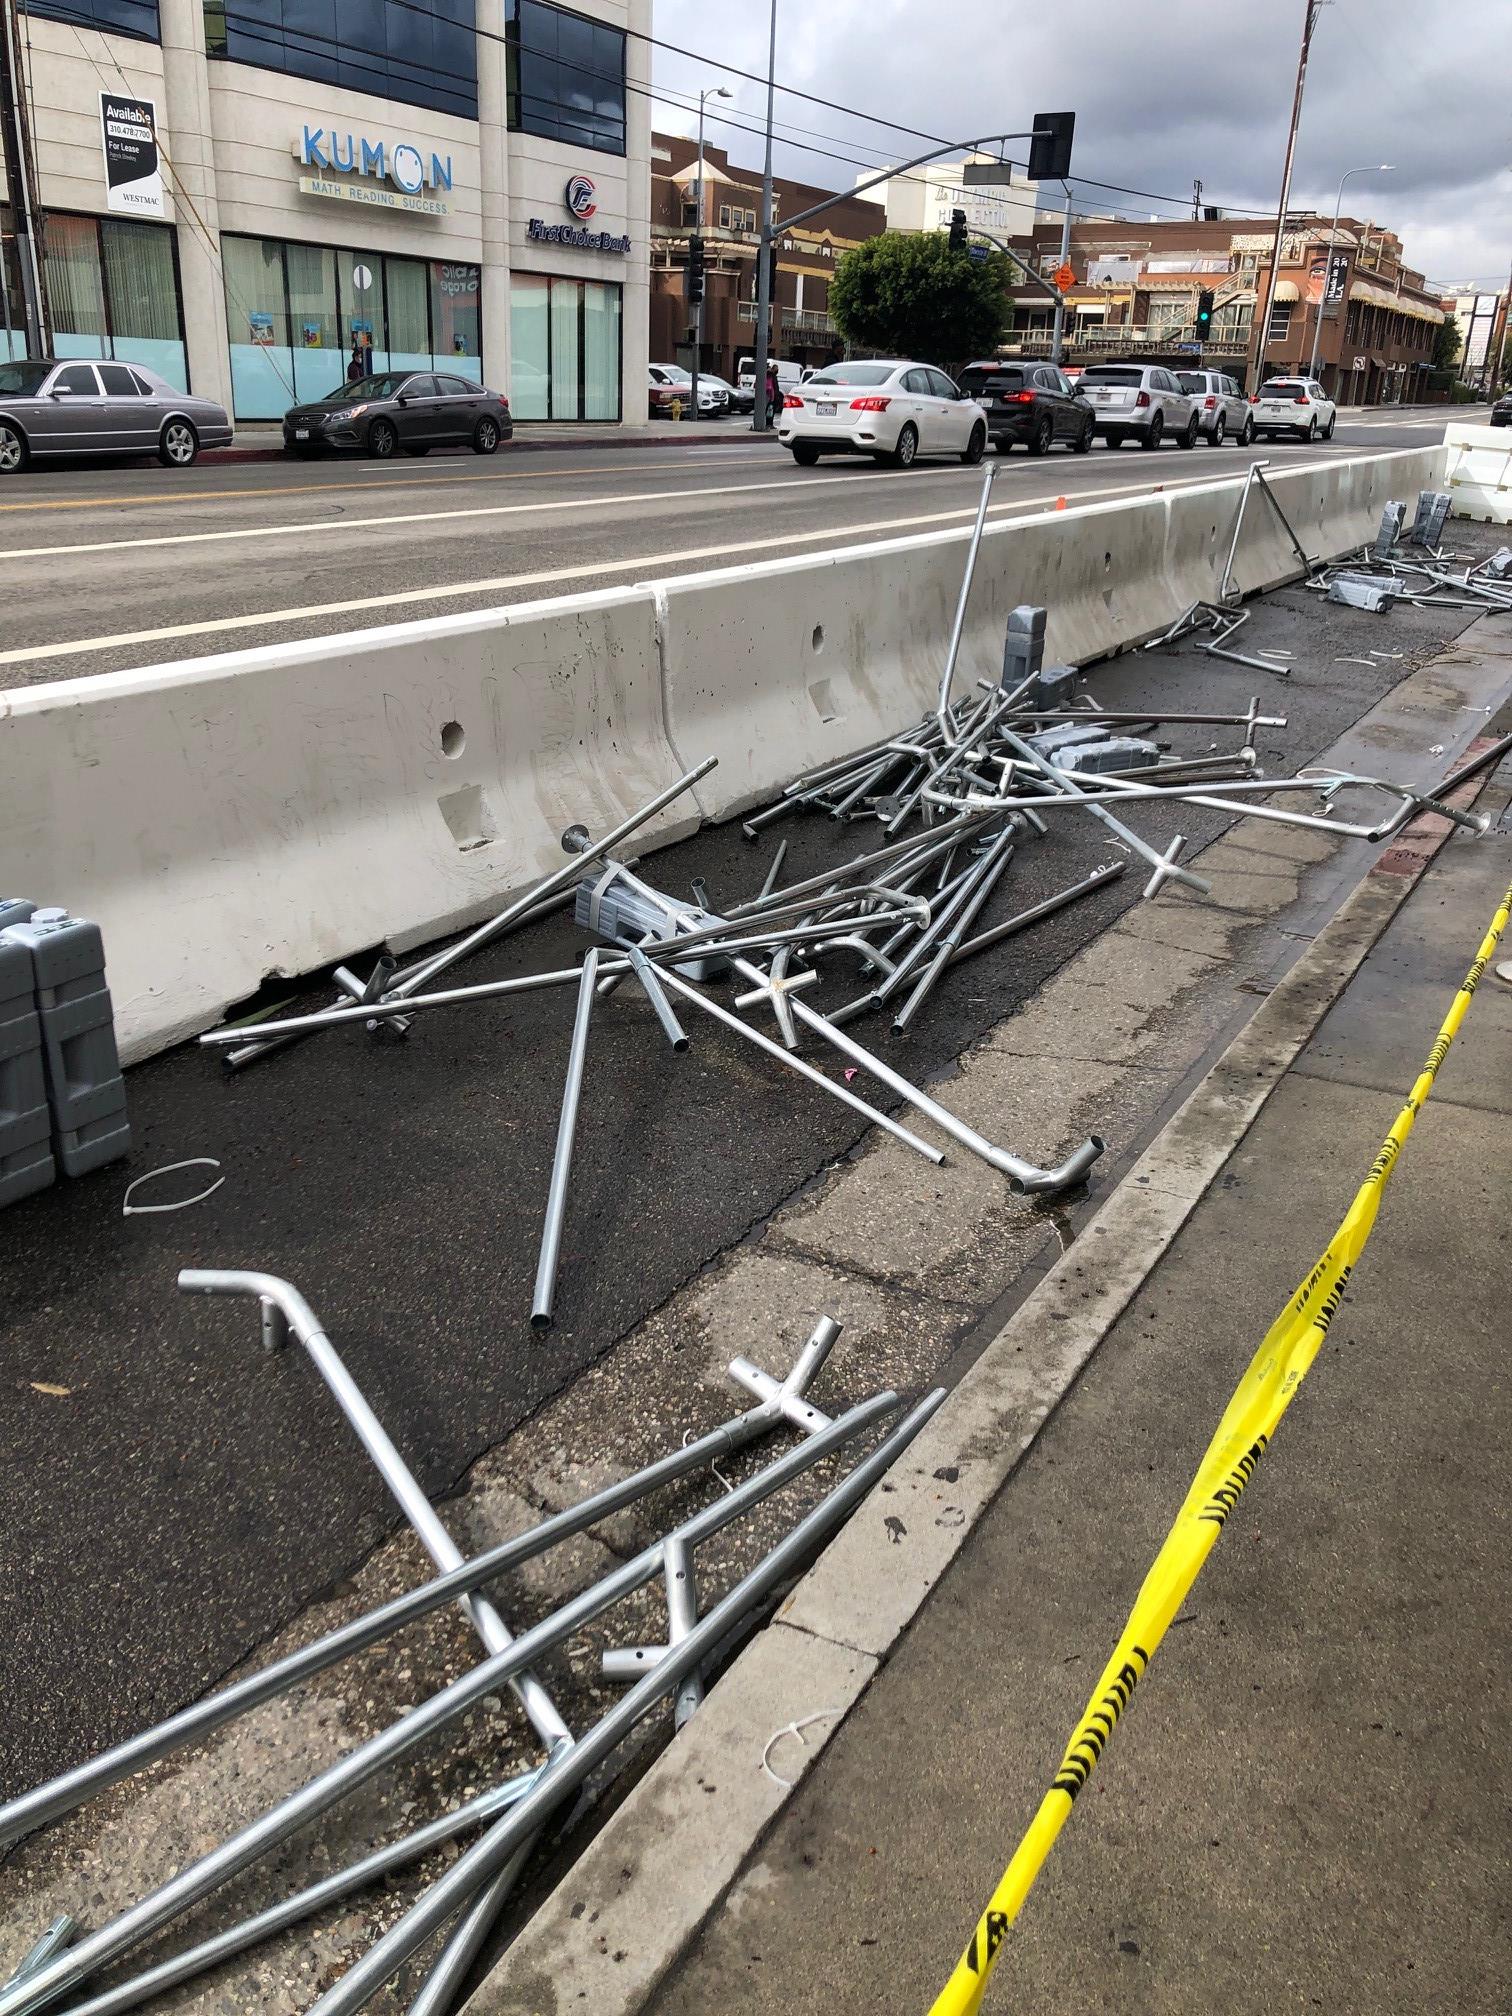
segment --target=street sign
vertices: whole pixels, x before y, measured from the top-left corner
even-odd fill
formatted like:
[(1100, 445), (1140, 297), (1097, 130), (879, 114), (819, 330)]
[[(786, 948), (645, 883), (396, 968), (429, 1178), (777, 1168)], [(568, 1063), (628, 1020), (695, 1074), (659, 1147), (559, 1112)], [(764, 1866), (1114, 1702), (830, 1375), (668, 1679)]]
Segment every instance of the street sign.
[(1055, 286), (1063, 293), (1075, 284), (1075, 272), (1069, 263), (1063, 263), (1056, 271), (1053, 277)]
[(355, 291), (361, 293), (368, 291), (372, 284), (373, 276), (371, 271), (366, 265), (358, 264), (352, 270), (352, 282)]
[(1188, 354), (1201, 355), (1203, 346), (1198, 342), (1180, 342), (1173, 347), (1182, 354)]
[(969, 162), (964, 164), (961, 173), (962, 186), (985, 185), (1006, 185), (1011, 183), (1013, 178), (1013, 167), (1011, 163), (1005, 162)]
[(974, 244), (968, 246), (968, 255), (973, 262), (984, 263), (990, 255), (990, 248), (984, 245)]

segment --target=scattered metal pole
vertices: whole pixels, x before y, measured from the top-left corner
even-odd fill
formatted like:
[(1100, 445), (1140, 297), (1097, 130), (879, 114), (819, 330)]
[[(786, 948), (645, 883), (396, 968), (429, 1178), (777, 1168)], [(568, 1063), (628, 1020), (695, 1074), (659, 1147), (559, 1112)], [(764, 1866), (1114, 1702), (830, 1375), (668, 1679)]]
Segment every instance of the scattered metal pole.
[(536, 1277), (531, 1322), (538, 1331), (551, 1326), (561, 1240), (598, 964), (597, 948), (590, 948), (584, 958), (560, 1115), (557, 1142), (549, 1188)]
[(981, 544), (991, 491), (997, 475), (998, 464), (990, 459), (984, 471), (977, 513), (966, 556), (961, 587), (940, 684), (936, 714), (942, 736), (948, 745), (953, 740), (949, 714), (950, 693), (960, 647), (978, 552)]

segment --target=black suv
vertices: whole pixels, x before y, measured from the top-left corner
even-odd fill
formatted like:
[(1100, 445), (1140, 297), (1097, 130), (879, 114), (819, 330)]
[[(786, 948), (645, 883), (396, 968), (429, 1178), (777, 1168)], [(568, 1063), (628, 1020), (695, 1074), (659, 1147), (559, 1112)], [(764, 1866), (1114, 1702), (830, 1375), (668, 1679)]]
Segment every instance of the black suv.
[(1007, 453), (1014, 444), (1023, 444), (1031, 455), (1043, 455), (1057, 442), (1083, 453), (1092, 447), (1094, 418), (1090, 404), (1078, 396), (1070, 380), (1057, 366), (1047, 363), (1008, 363), (991, 360), (969, 364), (958, 376), (962, 394), (981, 405), (986, 415), (990, 441), (999, 453)]

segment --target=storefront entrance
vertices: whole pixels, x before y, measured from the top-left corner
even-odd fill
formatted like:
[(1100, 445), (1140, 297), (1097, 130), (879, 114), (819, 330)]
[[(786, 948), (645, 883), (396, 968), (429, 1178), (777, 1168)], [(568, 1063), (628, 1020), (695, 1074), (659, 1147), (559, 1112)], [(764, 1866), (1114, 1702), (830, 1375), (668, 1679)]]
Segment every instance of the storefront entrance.
[(511, 278), (511, 409), (516, 420), (619, 420), (621, 416), (621, 288), (614, 284), (516, 272)]

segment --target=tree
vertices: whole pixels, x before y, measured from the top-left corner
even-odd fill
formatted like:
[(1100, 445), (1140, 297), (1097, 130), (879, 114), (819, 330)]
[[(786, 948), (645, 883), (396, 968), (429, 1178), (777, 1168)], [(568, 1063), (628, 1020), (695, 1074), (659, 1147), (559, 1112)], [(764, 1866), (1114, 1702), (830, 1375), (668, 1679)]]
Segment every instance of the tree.
[(853, 348), (947, 365), (994, 353), (1009, 320), (1010, 261), (994, 251), (983, 261), (951, 246), (944, 234), (886, 232), (845, 253), (837, 263), (829, 294), (829, 313)]
[(1451, 316), (1447, 316), (1439, 326), (1436, 333), (1431, 366), (1434, 370), (1448, 371), (1456, 364), (1460, 356), (1462, 341), (1461, 333), (1457, 321)]

